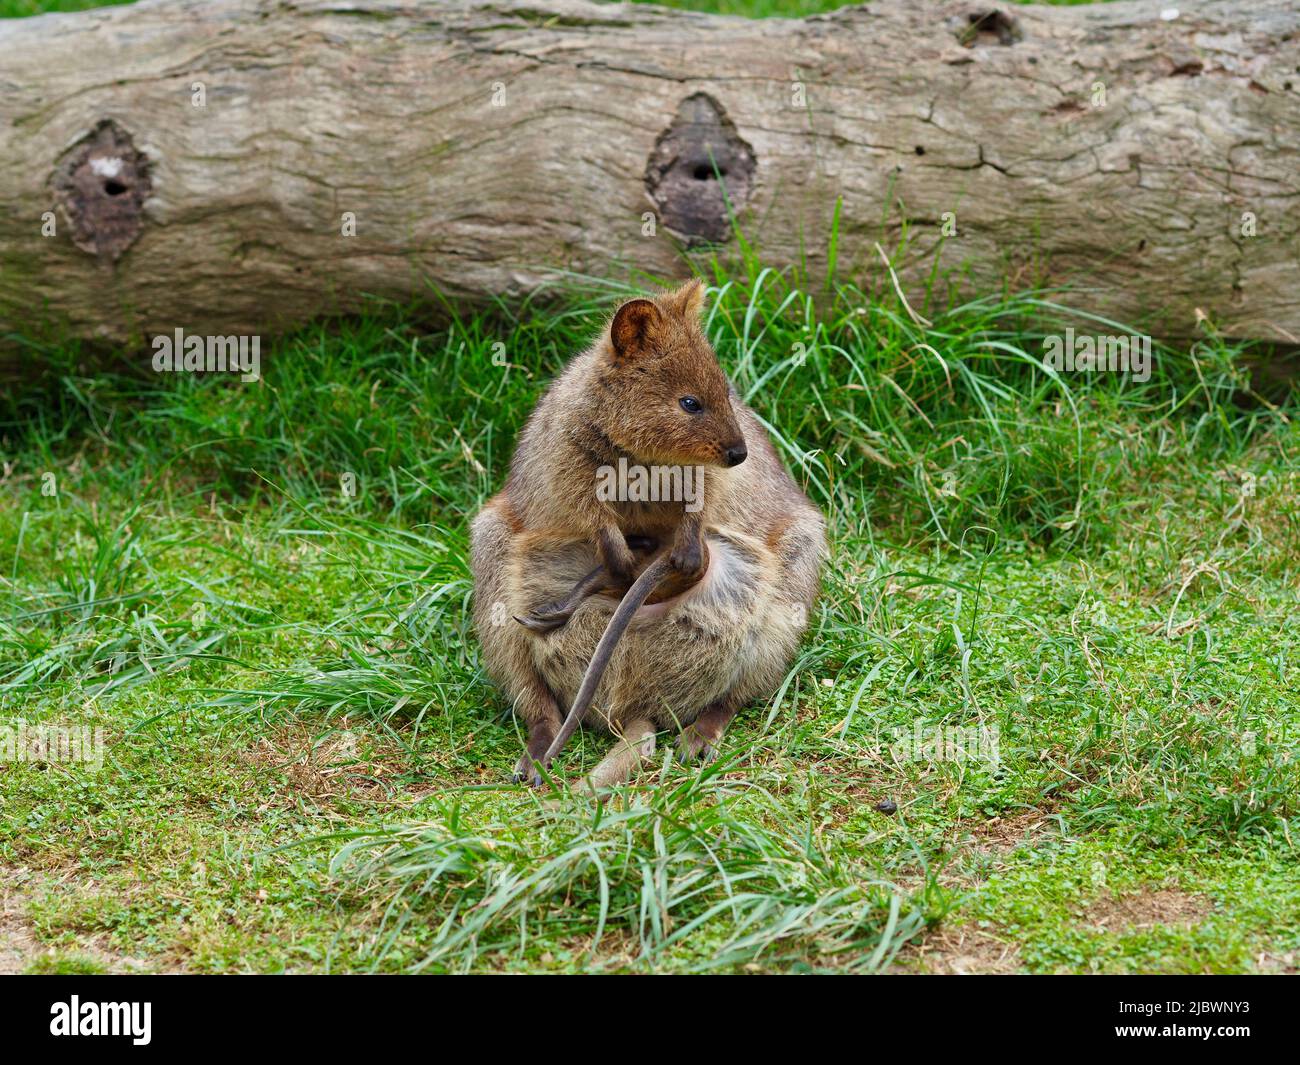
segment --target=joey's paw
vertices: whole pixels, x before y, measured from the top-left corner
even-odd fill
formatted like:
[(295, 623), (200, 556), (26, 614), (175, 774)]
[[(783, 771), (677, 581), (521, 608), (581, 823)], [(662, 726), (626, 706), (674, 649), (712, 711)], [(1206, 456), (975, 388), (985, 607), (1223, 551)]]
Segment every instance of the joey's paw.
[(716, 738), (704, 735), (693, 726), (689, 726), (678, 735), (676, 742), (676, 760), (684, 764), (706, 764), (717, 758)]
[(636, 556), (629, 550), (625, 555), (616, 555), (608, 560), (605, 564), (609, 584), (614, 587), (628, 587), (635, 580), (637, 563)]
[(598, 544), (598, 559), (604, 568), (608, 579), (616, 584), (628, 584), (633, 580), (637, 563), (636, 555), (621, 535), (601, 535)]
[(675, 543), (669, 557), (669, 562), (675, 571), (689, 577), (699, 577), (705, 569), (706, 559), (703, 542), (697, 538), (690, 538)]
[(515, 768), (512, 779), (515, 784), (525, 784), (532, 788), (542, 788), (544, 781), (539, 764), (526, 752), (519, 760)]

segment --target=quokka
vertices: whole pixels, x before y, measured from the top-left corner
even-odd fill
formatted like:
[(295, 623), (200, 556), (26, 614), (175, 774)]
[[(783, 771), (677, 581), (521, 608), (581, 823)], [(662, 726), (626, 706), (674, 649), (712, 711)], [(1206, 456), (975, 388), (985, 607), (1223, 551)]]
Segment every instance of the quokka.
[[(676, 730), (679, 756), (687, 760), (712, 756), (728, 723), (744, 703), (767, 694), (782, 680), (817, 594), (825, 544), (824, 520), (785, 471), (759, 420), (730, 386), (700, 325), (704, 286), (693, 280), (672, 293), (623, 303), (593, 346), (574, 359), (541, 399), (521, 434), (505, 488), (489, 500), (471, 526), (471, 563), (475, 584), (474, 615), (487, 669), (511, 699), (529, 734), (515, 777), (538, 785), (542, 763), (563, 722), (562, 706), (571, 704), (619, 596), (652, 560), (665, 557), (671, 578), (636, 614), (613, 652), (585, 724), (600, 724), (622, 740), (590, 777), (601, 787), (626, 779), (653, 750), (657, 730)], [(596, 490), (602, 471), (620, 467), (624, 465), (702, 467), (705, 477), (694, 509), (677, 500), (609, 500)]]

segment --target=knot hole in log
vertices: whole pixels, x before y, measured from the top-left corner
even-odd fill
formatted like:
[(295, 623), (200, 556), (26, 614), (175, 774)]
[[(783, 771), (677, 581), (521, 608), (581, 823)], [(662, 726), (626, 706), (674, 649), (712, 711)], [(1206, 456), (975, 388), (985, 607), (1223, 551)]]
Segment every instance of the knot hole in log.
[(980, 45), (996, 43), (1002, 46), (1011, 46), (1024, 37), (1016, 18), (1003, 11), (993, 9), (975, 11), (967, 14), (966, 23), (959, 32), (961, 43), (968, 48)]
[(116, 261), (138, 237), (143, 227), (143, 203), (152, 191), (147, 159), (135, 148), (131, 135), (111, 119), (106, 119), (67, 152), (57, 164), (52, 181), (55, 200), (71, 224), (73, 244), (82, 250), (110, 261)]
[(732, 231), (728, 210), (737, 215), (750, 195), (757, 162), (752, 147), (742, 139), (719, 103), (706, 93), (695, 93), (682, 101), (671, 124), (659, 135), (646, 165), (645, 186), (663, 224), (690, 245), (723, 242)]

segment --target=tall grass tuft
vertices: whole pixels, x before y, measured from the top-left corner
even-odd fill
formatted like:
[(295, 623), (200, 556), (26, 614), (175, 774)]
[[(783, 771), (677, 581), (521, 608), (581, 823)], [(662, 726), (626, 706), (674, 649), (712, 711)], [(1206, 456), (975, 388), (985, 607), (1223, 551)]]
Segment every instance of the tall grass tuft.
[(757, 781), (731, 773), (735, 758), (598, 805), (585, 794), (562, 792), (559, 800), (503, 811), (472, 793), (444, 795), (425, 803), (424, 819), (357, 835), (340, 849), (332, 867), (367, 897), (384, 899), (384, 919), (373, 943), (372, 964), (381, 968), (412, 922), (431, 922), (421, 956), (400, 959), (405, 968), (466, 971), (492, 956), (502, 961), (525, 956), (534, 940), (570, 942), (583, 967), (669, 966), (697, 971), (742, 969), (746, 965), (783, 966), (814, 953), (826, 967), (869, 972), (884, 968), (925, 923), (922, 905), (866, 867), (822, 845), (814, 824), (792, 804)]

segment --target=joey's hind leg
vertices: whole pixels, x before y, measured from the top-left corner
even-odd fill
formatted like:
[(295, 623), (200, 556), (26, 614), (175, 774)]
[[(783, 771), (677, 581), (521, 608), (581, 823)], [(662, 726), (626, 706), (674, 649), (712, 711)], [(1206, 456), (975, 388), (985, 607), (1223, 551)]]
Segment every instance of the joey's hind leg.
[(556, 700), (541, 679), (534, 677), (516, 702), (516, 713), (525, 722), (528, 733), (524, 752), (516, 766), (513, 777), (514, 783), (526, 783), (533, 787), (541, 787), (542, 779), (540, 770), (546, 753), (562, 724), (562, 717)]
[(594, 790), (610, 787), (630, 779), (639, 769), (643, 763), (654, 757), (656, 727), (647, 719), (634, 719), (624, 723), (616, 734), (614, 747), (587, 777), (587, 783)]
[(541, 607), (521, 617), (517, 616), (515, 620), (530, 630), (536, 632), (546, 632), (563, 625), (587, 597), (601, 590), (607, 582), (607, 575), (603, 566), (597, 566), (578, 581), (565, 597)]
[[(531, 631), (540, 633), (549, 631), (564, 625), (586, 598), (605, 589), (625, 590), (627, 584), (612, 577), (603, 564), (597, 566), (578, 581), (565, 597), (514, 619)], [(657, 541), (650, 537), (633, 535), (626, 538), (627, 545), (635, 552), (653, 551), (657, 546)]]
[(729, 694), (706, 707), (694, 721), (680, 732), (676, 740), (677, 760), (684, 762), (709, 762), (715, 758), (724, 732), (740, 708), (740, 701)]

